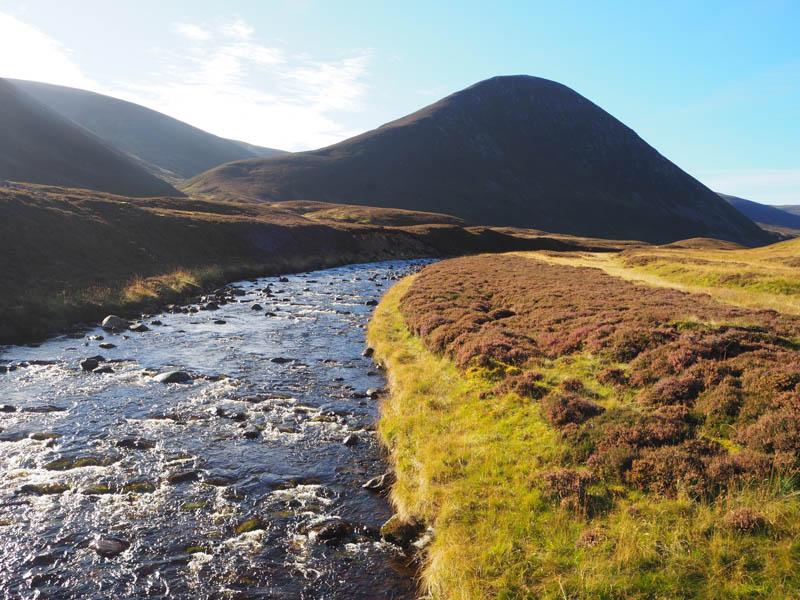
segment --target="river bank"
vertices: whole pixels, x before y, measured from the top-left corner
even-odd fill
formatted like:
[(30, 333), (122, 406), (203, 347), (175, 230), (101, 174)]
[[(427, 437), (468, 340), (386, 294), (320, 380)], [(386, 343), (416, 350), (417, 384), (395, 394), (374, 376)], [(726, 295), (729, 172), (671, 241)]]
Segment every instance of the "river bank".
[(0, 297), (0, 344), (32, 342), (81, 322), (94, 323), (110, 312), (134, 317), (139, 312), (152, 312), (169, 303), (183, 302), (223, 284), (243, 278), (265, 276), (374, 261), (517, 250), (586, 248), (600, 251), (622, 247), (619, 243), (530, 232), (469, 227), (452, 222), (452, 217), (417, 212), (342, 206), (303, 202), (268, 205), (243, 204), (185, 199), (132, 199), (89, 191), (28, 185), (19, 189), (3, 191), (0, 197), (0, 262), (4, 288)]

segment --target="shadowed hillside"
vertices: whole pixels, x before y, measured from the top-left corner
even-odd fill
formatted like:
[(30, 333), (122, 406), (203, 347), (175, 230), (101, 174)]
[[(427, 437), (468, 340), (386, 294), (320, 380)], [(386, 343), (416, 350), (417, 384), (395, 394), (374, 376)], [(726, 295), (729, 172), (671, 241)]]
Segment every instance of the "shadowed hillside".
[(718, 194), (725, 200), (747, 217), (765, 228), (796, 236), (800, 235), (800, 214), (786, 209), (795, 207), (778, 207), (762, 204), (739, 197), (723, 194)]
[(177, 196), (183, 195), (166, 182), (155, 177), (128, 158), (107, 147), (96, 137), (21, 91), (5, 79), (0, 80), (0, 178), (13, 180), (91, 189), (139, 197), (172, 195)]
[(661, 243), (691, 237), (715, 237), (756, 245), (773, 239), (707, 188), (672, 164), (622, 123), (569, 88), (554, 82), (525, 75), (485, 80), (403, 118), (327, 148), (275, 158), (241, 161), (223, 165), (190, 180), (185, 188), (189, 193), (254, 201), (311, 200), (441, 212), (461, 217), (474, 224), (527, 227), (554, 232), (620, 239), (637, 239)]
[(150, 173), (173, 182), (192, 176), (227, 162), (249, 158), (281, 155), (283, 151), (265, 148), (216, 136), (163, 114), (136, 104), (84, 90), (31, 81), (11, 80), (15, 85), (58, 113), (95, 134), (108, 146), (135, 157)]
[(195, 294), (205, 286), (214, 286), (245, 277), (379, 260), (532, 249), (606, 251), (630, 247), (629, 243), (499, 231), (484, 227), (465, 227), (448, 215), (307, 202), (280, 203), (276, 205), (212, 202), (188, 198), (160, 198), (134, 199), (92, 191), (24, 184), (17, 189), (0, 188), (0, 269), (4, 285), (0, 300), (0, 344), (29, 339), (81, 321), (102, 318), (103, 313), (133, 311), (158, 304), (165, 299)]

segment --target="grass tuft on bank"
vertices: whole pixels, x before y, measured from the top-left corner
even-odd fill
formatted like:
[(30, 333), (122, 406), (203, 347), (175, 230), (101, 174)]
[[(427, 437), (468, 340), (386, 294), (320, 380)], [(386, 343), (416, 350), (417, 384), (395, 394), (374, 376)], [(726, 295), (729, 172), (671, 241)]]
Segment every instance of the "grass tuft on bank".
[[(401, 518), (420, 518), (435, 528), (434, 540), (427, 550), (422, 582), (434, 598), (463, 600), (481, 598), (792, 598), (800, 594), (800, 505), (795, 481), (796, 463), (775, 465), (775, 448), (758, 447), (758, 436), (737, 438), (738, 427), (745, 431), (771, 410), (793, 411), (788, 395), (752, 393), (759, 385), (744, 381), (745, 397), (758, 414), (719, 415), (713, 390), (682, 389), (681, 385), (656, 387), (668, 363), (659, 363), (652, 351), (631, 368), (635, 355), (585, 347), (569, 335), (582, 328), (549, 324), (550, 338), (527, 345), (519, 338), (507, 346), (471, 344), (467, 330), (487, 323), (474, 313), (493, 314), (493, 322), (512, 320), (525, 309), (508, 301), (512, 290), (499, 289), (491, 276), (506, 257), (450, 260), (396, 285), (377, 308), (367, 334), (377, 359), (387, 367), (392, 396), (384, 401), (379, 431), (398, 474), (391, 498)], [(727, 314), (727, 323), (716, 322), (712, 301), (703, 310), (663, 323), (674, 335), (667, 355), (675, 361), (693, 360), (681, 351), (689, 336), (736, 335), (753, 314)], [(712, 453), (717, 459), (717, 481), (707, 490), (693, 488), (694, 479), (681, 477), (688, 443), (701, 444), (710, 454), (689, 463), (703, 465), (698, 476), (707, 484)], [(612, 451), (615, 444), (635, 455), (617, 457), (628, 464), (617, 476), (586, 459), (601, 450)], [(440, 304), (422, 292), (418, 310), (408, 305), (437, 267), (453, 276), (427, 288), (441, 293)], [(787, 346), (775, 345), (794, 356), (793, 321), (774, 316), (769, 330), (783, 329)], [(463, 298), (472, 274), (484, 299)], [(610, 434), (630, 435), (626, 443), (601, 445)], [(763, 430), (767, 437), (788, 424), (775, 419)], [(643, 401), (653, 397), (671, 399), (666, 408)], [(580, 306), (564, 306), (563, 316), (582, 314)], [(648, 376), (631, 386), (630, 375), (639, 369)], [(547, 341), (560, 350), (542, 354), (540, 346)], [(755, 477), (741, 476), (750, 467), (763, 469)], [(443, 307), (470, 307), (457, 316)], [(574, 301), (574, 294), (565, 291), (562, 302)], [(526, 260), (511, 269), (520, 276)], [(580, 281), (586, 281), (586, 271), (576, 269)], [(759, 405), (768, 396), (779, 404)], [(773, 350), (755, 350), (760, 359)], [(639, 471), (630, 467), (639, 459)]]

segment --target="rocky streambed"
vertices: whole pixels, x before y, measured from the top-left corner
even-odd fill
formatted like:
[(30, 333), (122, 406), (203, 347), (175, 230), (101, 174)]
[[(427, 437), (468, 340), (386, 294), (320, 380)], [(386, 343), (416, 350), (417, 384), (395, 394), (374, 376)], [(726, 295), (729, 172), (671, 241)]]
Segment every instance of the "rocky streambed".
[(40, 345), (0, 348), (0, 598), (412, 598), (416, 587), (403, 550), (380, 535), (380, 528), (392, 512), (380, 489), (386, 465), (382, 462), (374, 431), (384, 379), (364, 350), (364, 329), (376, 301), (392, 282), (425, 263), (392, 261), (240, 282), (194, 302), (131, 324), (110, 321), (79, 334), (56, 337)]

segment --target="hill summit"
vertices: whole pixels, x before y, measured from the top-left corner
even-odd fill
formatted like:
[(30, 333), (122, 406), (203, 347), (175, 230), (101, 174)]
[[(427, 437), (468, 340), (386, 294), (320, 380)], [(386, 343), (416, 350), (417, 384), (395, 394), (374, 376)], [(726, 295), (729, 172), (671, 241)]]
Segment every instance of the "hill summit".
[(0, 80), (0, 178), (28, 182), (89, 189), (136, 197), (177, 196), (183, 195), (166, 182), (154, 176), (128, 157), (107, 146), (93, 134), (44, 105), (4, 79)]
[(485, 80), (407, 116), (360, 135), (322, 149), (273, 158), (238, 161), (223, 165), (190, 179), (184, 189), (192, 194), (253, 201), (310, 200), (431, 211), (455, 215), (475, 224), (526, 227), (583, 236), (638, 239), (660, 244), (690, 237), (714, 237), (755, 245), (772, 241), (767, 234), (708, 189), (657, 152), (628, 127), (590, 101), (562, 84), (532, 76), (504, 76)]

